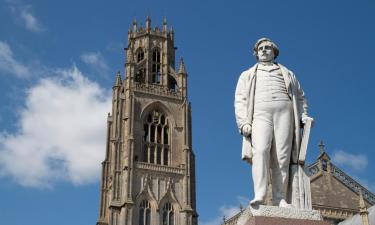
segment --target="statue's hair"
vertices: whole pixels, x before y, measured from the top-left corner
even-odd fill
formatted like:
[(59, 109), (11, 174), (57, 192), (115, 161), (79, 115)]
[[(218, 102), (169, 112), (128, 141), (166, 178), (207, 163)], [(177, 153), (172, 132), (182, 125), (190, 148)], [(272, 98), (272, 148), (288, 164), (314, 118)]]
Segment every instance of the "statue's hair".
[(277, 45), (272, 41), (268, 38), (260, 38), (255, 44), (253, 50), (253, 54), (256, 58), (258, 61), (258, 55), (257, 57), (258, 50), (258, 46), (263, 42), (270, 42), (274, 53), (274, 59), (276, 59), (278, 57), (279, 53), (279, 49)]

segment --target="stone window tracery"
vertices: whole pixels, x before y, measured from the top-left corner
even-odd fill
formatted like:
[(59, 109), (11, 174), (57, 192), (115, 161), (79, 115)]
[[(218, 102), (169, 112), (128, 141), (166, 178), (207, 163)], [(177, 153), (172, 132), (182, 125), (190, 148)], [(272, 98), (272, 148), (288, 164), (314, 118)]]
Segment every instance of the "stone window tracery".
[(145, 81), (145, 77), (146, 69), (144, 68), (140, 68), (137, 72), (135, 76), (135, 81), (139, 83), (144, 83)]
[(145, 200), (144, 200), (140, 203), (139, 208), (139, 225), (150, 225), (151, 223), (151, 209), (149, 201)]
[(137, 63), (138, 63), (144, 59), (144, 51), (141, 49), (140, 48), (137, 52)]
[(161, 58), (160, 51), (159, 49), (155, 49), (152, 54), (152, 83), (155, 83), (160, 84), (161, 80), (161, 74), (160, 70), (161, 66)]
[(162, 221), (162, 225), (174, 225), (174, 214), (173, 207), (171, 203), (167, 202), (164, 206), (163, 208)]
[(172, 91), (176, 92), (178, 88), (176, 80), (171, 76), (169, 74), (168, 79), (168, 89)]
[(144, 162), (162, 165), (169, 165), (170, 161), (170, 132), (168, 118), (164, 114), (157, 110), (153, 110), (148, 114), (144, 123), (143, 149), (142, 152), (142, 161)]

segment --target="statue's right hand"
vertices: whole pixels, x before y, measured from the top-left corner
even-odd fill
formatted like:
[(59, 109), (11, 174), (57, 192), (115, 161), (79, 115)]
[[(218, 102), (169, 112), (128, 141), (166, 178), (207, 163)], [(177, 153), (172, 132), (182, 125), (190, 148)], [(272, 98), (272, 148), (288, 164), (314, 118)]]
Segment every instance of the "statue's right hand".
[(251, 132), (251, 126), (249, 124), (245, 124), (242, 128), (242, 132), (243, 136), (247, 137), (250, 136)]

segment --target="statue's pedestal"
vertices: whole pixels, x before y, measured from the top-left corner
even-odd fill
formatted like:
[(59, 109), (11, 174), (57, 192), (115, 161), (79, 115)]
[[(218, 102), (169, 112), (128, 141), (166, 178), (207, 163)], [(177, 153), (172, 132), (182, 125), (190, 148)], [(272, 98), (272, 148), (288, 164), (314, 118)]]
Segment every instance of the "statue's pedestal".
[(252, 207), (250, 206), (242, 212), (237, 221), (236, 225), (329, 225), (329, 223), (323, 221), (319, 211), (315, 210), (309, 210), (292, 208), (288, 208), (272, 206), (264, 206), (263, 205), (256, 207)]
[(270, 217), (254, 216), (249, 219), (244, 225), (329, 225), (329, 223), (325, 221), (319, 220), (321, 221), (314, 220), (298, 219), (284, 218), (274, 217)]

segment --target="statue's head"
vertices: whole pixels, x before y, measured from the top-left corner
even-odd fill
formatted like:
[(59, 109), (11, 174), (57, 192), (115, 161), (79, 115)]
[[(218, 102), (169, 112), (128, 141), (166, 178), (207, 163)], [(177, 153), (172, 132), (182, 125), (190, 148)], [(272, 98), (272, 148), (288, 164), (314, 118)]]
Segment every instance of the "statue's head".
[(279, 54), (279, 50), (276, 44), (273, 42), (268, 38), (260, 38), (255, 44), (253, 50), (253, 55), (256, 57), (257, 61), (264, 62), (270, 62), (275, 60)]

